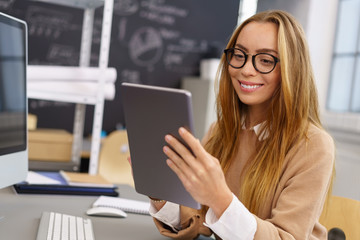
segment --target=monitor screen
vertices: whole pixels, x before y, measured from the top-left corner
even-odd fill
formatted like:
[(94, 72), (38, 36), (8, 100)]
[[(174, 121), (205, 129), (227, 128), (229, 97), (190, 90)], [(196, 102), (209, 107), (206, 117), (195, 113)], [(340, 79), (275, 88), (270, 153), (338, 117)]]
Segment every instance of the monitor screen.
[(25, 22), (7, 15), (0, 13), (0, 188), (25, 180), (28, 168), (27, 139), (27, 105), (26, 82), (27, 56), (27, 27)]

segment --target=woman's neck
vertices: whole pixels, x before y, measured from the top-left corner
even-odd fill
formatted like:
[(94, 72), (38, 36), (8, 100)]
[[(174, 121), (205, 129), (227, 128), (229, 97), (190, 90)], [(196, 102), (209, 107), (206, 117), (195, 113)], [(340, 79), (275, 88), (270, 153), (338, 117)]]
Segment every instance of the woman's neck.
[(248, 130), (249, 129), (266, 120), (266, 109), (262, 108), (258, 108), (254, 106), (252, 106), (248, 108), (248, 111), (245, 120), (245, 126)]

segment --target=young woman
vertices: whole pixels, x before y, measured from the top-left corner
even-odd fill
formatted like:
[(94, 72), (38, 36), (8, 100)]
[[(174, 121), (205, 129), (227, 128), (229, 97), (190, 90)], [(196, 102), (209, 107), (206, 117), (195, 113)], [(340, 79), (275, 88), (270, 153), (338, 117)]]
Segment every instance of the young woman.
[(165, 137), (166, 141), (177, 153), (165, 146), (164, 151), (168, 158), (167, 163), (180, 179), (187, 190), (204, 208), (199, 211), (160, 200), (153, 199), (151, 210), (156, 225), (162, 234), (176, 239), (192, 239), (200, 235), (211, 235), (213, 232), (218, 239), (327, 239), (327, 230), (318, 222), (331, 185), (334, 162), (334, 144), (332, 139), (323, 129), (319, 118), (317, 94), (305, 36), (301, 27), (291, 15), (282, 11), (266, 11), (255, 15), (240, 25), (234, 32), (221, 59), (219, 70), (219, 81), (217, 99), (217, 121), (210, 129), (202, 144), (183, 128), (179, 128), (180, 135), (190, 147), (193, 154), (178, 141), (169, 135)]

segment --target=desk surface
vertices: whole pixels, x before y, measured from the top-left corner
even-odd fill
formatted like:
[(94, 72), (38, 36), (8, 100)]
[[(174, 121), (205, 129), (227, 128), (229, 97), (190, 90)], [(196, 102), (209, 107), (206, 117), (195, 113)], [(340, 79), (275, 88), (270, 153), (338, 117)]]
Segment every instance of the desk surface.
[[(129, 213), (127, 218), (90, 217), (85, 214), (86, 210), (91, 207), (92, 203), (98, 198), (91, 196), (79, 196), (16, 194), (12, 187), (0, 189), (0, 239), (13, 240), (25, 239), (28, 240), (35, 240), (41, 215), (43, 211), (51, 211), (69, 214), (70, 215), (80, 216), (92, 219), (95, 238), (97, 240), (132, 239), (144, 239), (151, 240), (168, 239), (159, 234), (150, 216)], [(145, 200), (146, 197), (136, 193), (134, 189), (127, 185), (119, 185), (120, 196), (125, 198), (141, 200)]]

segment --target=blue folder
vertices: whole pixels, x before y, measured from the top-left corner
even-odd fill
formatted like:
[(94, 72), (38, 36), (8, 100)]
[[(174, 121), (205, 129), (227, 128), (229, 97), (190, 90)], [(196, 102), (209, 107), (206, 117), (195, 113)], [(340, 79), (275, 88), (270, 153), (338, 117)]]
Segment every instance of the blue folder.
[(79, 195), (98, 196), (102, 195), (109, 196), (118, 196), (117, 186), (111, 187), (103, 187), (81, 186), (75, 186), (69, 185), (59, 172), (37, 172), (43, 175), (51, 178), (60, 182), (60, 184), (29, 184), (26, 182), (22, 182), (14, 185), (14, 189), (15, 189), (17, 193), (26, 194), (51, 194), (72, 195)]

